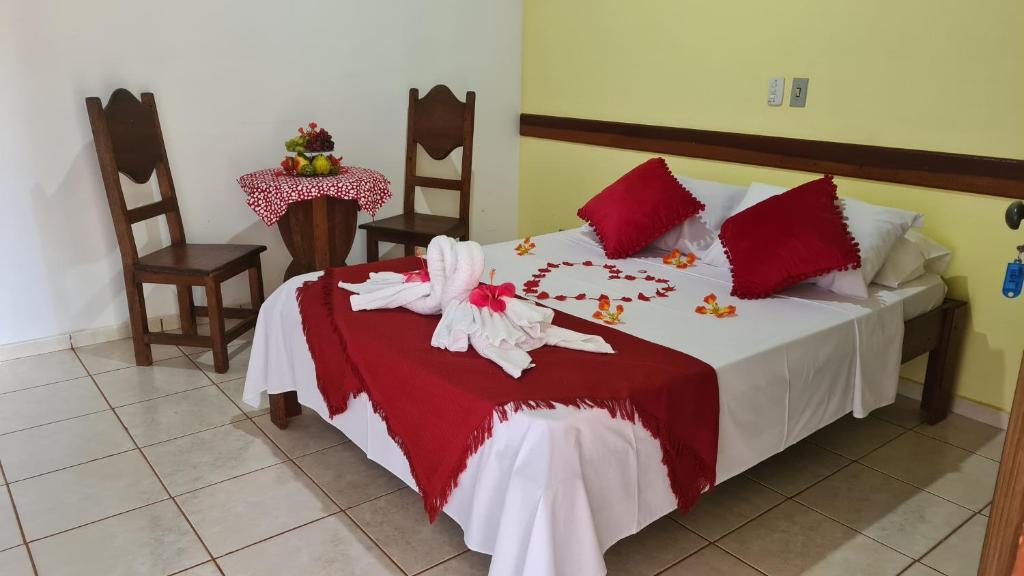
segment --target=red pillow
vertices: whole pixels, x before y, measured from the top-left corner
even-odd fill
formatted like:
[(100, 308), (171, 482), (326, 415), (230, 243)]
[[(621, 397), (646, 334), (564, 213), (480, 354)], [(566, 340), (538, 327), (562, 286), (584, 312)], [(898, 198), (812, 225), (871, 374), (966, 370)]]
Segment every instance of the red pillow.
[(589, 200), (576, 214), (592, 225), (601, 241), (608, 258), (624, 258), (634, 254), (675, 226), (703, 210), (705, 206), (693, 196), (672, 174), (663, 158), (653, 158), (636, 167)]
[(848, 229), (831, 175), (825, 176), (769, 198), (732, 216), (724, 222), (719, 236), (730, 263), (733, 280), (732, 295), (742, 298), (765, 298), (804, 280), (830, 272), (859, 268), (861, 264), (859, 247)]

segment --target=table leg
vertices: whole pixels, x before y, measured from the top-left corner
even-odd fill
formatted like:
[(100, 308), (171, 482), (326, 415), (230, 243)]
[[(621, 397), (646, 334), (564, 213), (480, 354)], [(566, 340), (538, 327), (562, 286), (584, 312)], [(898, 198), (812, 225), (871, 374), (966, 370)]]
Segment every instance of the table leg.
[(317, 270), (323, 270), (331, 266), (329, 235), (330, 237), (330, 233), (328, 225), (327, 198), (322, 196), (312, 199), (313, 223), (313, 241), (314, 265)]

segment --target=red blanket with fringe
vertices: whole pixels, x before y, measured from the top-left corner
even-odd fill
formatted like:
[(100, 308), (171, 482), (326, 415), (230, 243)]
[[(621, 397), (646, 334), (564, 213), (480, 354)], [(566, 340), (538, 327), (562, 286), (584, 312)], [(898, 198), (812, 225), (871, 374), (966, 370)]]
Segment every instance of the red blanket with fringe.
[(516, 380), (472, 350), (459, 354), (430, 347), (429, 341), (439, 319), (401, 309), (352, 312), (349, 302), (350, 293), (338, 287), (338, 282), (363, 282), (371, 271), (411, 271), (421, 268), (417, 258), (407, 258), (327, 270), (321, 278), (296, 289), (304, 332), (315, 365), (317, 382), (331, 416), (345, 411), (349, 398), (364, 392), (407, 459), (431, 522), (443, 508), (470, 458), (492, 434), (495, 418), (502, 421), (519, 410), (552, 408), (557, 405), (605, 409), (611, 417), (640, 422), (660, 443), (670, 484), (681, 510), (687, 510), (704, 490), (714, 484), (718, 443), (719, 398), (716, 373), (712, 367), (690, 356), (591, 321), (555, 311), (554, 325), (603, 337), (617, 353), (605, 355), (546, 346), (531, 353), (536, 365)]

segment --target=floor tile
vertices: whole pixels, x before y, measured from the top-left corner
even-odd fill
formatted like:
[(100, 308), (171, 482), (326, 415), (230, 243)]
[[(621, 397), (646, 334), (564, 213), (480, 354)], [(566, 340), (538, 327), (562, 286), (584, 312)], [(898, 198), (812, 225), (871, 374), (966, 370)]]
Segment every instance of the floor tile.
[(894, 403), (875, 410), (870, 413), (871, 417), (877, 418), (905, 428), (912, 428), (924, 421), (924, 416), (920, 406), (920, 400), (898, 394)]
[(684, 515), (675, 510), (671, 515), (674, 519), (706, 539), (714, 541), (784, 500), (783, 496), (757, 482), (743, 476), (737, 476), (717, 486), (710, 492), (703, 495), (692, 509)]
[(913, 558), (919, 558), (957, 528), (972, 515), (971, 511), (896, 479), (859, 464), (854, 463), (797, 496), (800, 502)]
[(911, 564), (912, 560), (816, 512), (793, 501), (787, 501), (719, 541), (718, 545), (767, 574), (774, 576), (880, 576), (895, 575)]
[(316, 483), (344, 509), (350, 508), (375, 498), (395, 491), (405, 486), (404, 482), (370, 459), (354, 443), (349, 442), (295, 459), (296, 463), (310, 475)]
[(5, 473), (12, 482), (133, 449), (135, 445), (113, 412), (108, 410), (0, 436), (0, 459), (3, 463)]
[(140, 445), (144, 446), (226, 424), (245, 418), (244, 414), (214, 385), (204, 387), (115, 409), (131, 434)]
[(625, 538), (614, 544), (606, 551), (604, 556), (609, 576), (647, 576), (655, 574), (663, 570), (704, 546), (706, 541), (667, 517), (663, 517), (647, 526), (638, 533)]
[(287, 460), (286, 456), (248, 419), (146, 447), (144, 452), (172, 495), (178, 495)]
[(158, 501), (169, 497), (139, 451), (131, 451), (11, 484), (10, 487), (26, 536), (30, 541)]
[(419, 494), (408, 488), (390, 494), (351, 509), (347, 512), (407, 573), (413, 574), (465, 551), (462, 531), (454, 521), (441, 513), (433, 524), (429, 523)]
[(11, 432), (104, 410), (110, 408), (90, 378), (86, 377), (0, 395), (0, 435)]
[(291, 462), (286, 462), (180, 496), (177, 500), (213, 554), (217, 557), (338, 511), (338, 507)]
[(217, 384), (239, 408), (241, 410), (251, 417), (255, 417), (269, 412), (269, 400), (266, 392), (261, 392), (259, 407), (254, 408), (243, 401), (243, 394), (245, 382), (245, 378), (241, 378)]
[(856, 418), (848, 415), (810, 436), (809, 440), (815, 444), (854, 460), (860, 458), (903, 433), (904, 429), (893, 424), (874, 418)]
[(990, 504), (984, 508), (980, 513), (984, 516), (989, 517), (991, 513), (991, 504)]
[(491, 557), (488, 555), (467, 550), (467, 551), (420, 574), (420, 576), (487, 576), (489, 569)]
[(216, 373), (214, 369), (212, 351), (206, 350), (190, 356), (208, 376), (213, 381), (219, 383), (245, 377), (250, 356), (251, 342), (241, 339), (231, 342), (228, 347), (229, 365), (227, 372), (223, 373)]
[(212, 561), (200, 565), (182, 572), (176, 573), (175, 576), (221, 576), (221, 572)]
[(921, 563), (915, 563), (899, 576), (944, 576), (944, 575)]
[(226, 575), (253, 576), (276, 576), (284, 574), (350, 574), (363, 576), (390, 575), (401, 576), (402, 572), (345, 514), (335, 514), (228, 555), (218, 560)]
[(760, 576), (760, 573), (715, 545), (709, 545), (663, 573), (662, 576)]
[(79, 378), (88, 375), (73, 351), (69, 349), (0, 362), (0, 393), (4, 393), (71, 379)]
[[(136, 366), (133, 343), (131, 338), (127, 338), (75, 348), (75, 350), (88, 371), (93, 375), (114, 370)], [(155, 344), (151, 346), (152, 360), (156, 362), (172, 358), (184, 355), (176, 346)]]
[(15, 547), (23, 543), (16, 516), (9, 496), (6, 489), (0, 489), (0, 551)]
[(271, 422), (269, 413), (252, 419), (260, 428), (292, 458), (296, 458), (303, 455), (348, 441), (342, 432), (322, 419), (317, 413), (307, 408), (297, 417), (289, 418), (288, 428), (281, 430)]
[(756, 466), (747, 472), (747, 476), (787, 496), (792, 496), (833, 473), (849, 462), (850, 460), (803, 440)]
[(950, 413), (945, 420), (935, 425), (922, 424), (914, 430), (920, 433), (946, 442), (994, 460), (1000, 461), (1006, 431), (955, 413)]
[(975, 511), (981, 510), (991, 501), (998, 469), (998, 463), (953, 446), (921, 435), (911, 431), (861, 460), (864, 464), (917, 486)]
[(186, 356), (156, 362), (151, 366), (125, 368), (96, 375), (95, 380), (111, 404), (116, 407), (152, 399), (209, 385), (210, 381)]
[(975, 516), (923, 559), (922, 563), (931, 567), (948, 576), (974, 576), (978, 573), (983, 543), (987, 527), (987, 518), (980, 516)]
[(200, 563), (209, 558), (198, 539), (172, 501), (167, 500), (32, 543), (31, 547), (40, 575), (74, 575), (133, 576), (145, 574), (170, 574)]
[(20, 546), (4, 551), (0, 551), (0, 574), (7, 576), (34, 576), (34, 572), (25, 546)]

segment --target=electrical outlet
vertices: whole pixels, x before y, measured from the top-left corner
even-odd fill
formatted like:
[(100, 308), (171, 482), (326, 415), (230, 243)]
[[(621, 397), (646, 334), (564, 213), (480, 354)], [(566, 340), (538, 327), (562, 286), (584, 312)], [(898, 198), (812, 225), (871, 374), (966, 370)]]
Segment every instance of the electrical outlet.
[(783, 102), (785, 87), (785, 77), (774, 77), (769, 80), (769, 86), (767, 102), (768, 106), (781, 106)]
[(806, 103), (809, 79), (807, 78), (794, 78), (792, 84), (790, 100), (790, 107), (805, 107)]

